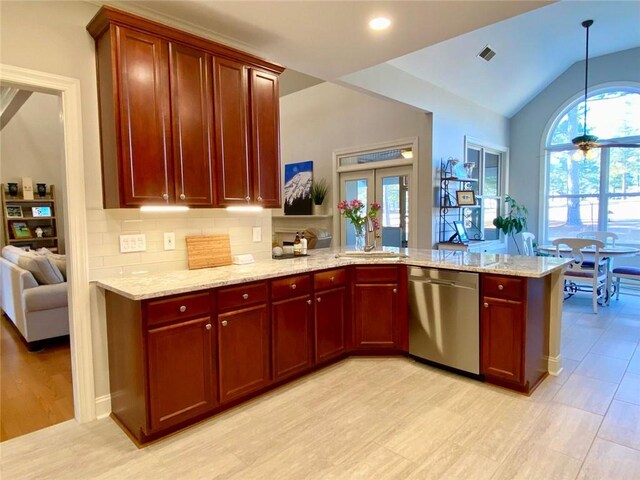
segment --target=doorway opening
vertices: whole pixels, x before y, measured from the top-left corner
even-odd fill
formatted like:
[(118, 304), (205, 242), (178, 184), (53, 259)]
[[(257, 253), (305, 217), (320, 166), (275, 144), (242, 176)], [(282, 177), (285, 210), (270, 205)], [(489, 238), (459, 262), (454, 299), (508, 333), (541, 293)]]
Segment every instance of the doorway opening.
[[(415, 205), (416, 191), (414, 185), (416, 177), (415, 171), (417, 164), (417, 139), (412, 139), (358, 149), (350, 149), (335, 153), (340, 201), (358, 199), (365, 205), (367, 211), (371, 202), (377, 202), (381, 207), (378, 213), (380, 228), (380, 237), (377, 243), (378, 247), (408, 248), (415, 244)], [(337, 217), (338, 223), (336, 230), (340, 232), (340, 244), (346, 248), (355, 246), (355, 231), (347, 218)]]

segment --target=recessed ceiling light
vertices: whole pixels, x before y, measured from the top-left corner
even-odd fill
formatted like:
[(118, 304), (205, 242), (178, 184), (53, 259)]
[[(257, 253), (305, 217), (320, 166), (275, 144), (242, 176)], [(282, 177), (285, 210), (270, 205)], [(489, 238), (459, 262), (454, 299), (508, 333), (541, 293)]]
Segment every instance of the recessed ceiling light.
[(378, 17), (373, 19), (369, 22), (369, 27), (374, 30), (382, 30), (386, 29), (390, 26), (391, 22), (388, 18), (382, 17)]

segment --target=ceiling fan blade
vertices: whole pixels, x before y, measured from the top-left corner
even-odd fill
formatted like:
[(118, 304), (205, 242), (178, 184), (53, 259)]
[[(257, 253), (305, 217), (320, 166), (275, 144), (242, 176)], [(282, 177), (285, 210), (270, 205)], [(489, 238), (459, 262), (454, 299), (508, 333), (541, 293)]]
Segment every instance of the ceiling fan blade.
[(627, 148), (640, 148), (640, 144), (634, 143), (626, 143), (606, 142), (599, 142), (598, 145), (599, 148), (604, 147), (608, 147)]

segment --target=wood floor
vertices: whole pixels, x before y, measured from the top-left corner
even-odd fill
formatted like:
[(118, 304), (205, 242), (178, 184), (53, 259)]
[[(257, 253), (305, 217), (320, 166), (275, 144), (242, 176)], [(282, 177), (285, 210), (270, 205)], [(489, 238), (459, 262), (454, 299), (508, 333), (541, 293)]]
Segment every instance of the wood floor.
[(42, 350), (37, 352), (29, 352), (21, 339), (20, 335), (6, 315), (2, 315), (0, 322), (0, 441), (4, 441), (69, 420), (73, 418), (73, 397), (69, 342), (67, 338), (48, 345)]
[(557, 377), (547, 377), (530, 398), (402, 358), (350, 358), (141, 450), (137, 448), (110, 418), (84, 424), (69, 421), (1, 444), (1, 478), (38, 479), (225, 479), (404, 480), (429, 479), (640, 480), (640, 299), (625, 299), (592, 315), (590, 297), (572, 299), (566, 303), (563, 334), (564, 372)]

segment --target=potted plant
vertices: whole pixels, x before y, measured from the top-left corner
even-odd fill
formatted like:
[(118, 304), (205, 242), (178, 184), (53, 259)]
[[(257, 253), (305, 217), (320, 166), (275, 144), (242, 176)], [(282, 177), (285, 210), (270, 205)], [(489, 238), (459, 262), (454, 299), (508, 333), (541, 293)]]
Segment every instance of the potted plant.
[(312, 183), (310, 192), (313, 203), (313, 214), (317, 215), (323, 213), (322, 205), (326, 196), (328, 192), (328, 186), (326, 181), (324, 178), (317, 181), (313, 180)]
[(506, 236), (511, 235), (519, 255), (522, 253), (515, 237), (516, 234), (521, 232), (527, 228), (527, 221), (528, 209), (523, 205), (518, 205), (516, 200), (509, 195), (505, 195), (505, 202), (508, 207), (508, 213), (504, 216), (498, 215), (493, 221), (493, 225), (502, 231)]
[(377, 214), (381, 207), (379, 203), (373, 202), (369, 204), (369, 209), (365, 211), (365, 205), (358, 199), (354, 199), (350, 201), (343, 200), (337, 204), (338, 212), (350, 221), (354, 228), (355, 236), (355, 243), (354, 248), (357, 250), (364, 250), (365, 244), (365, 226), (368, 217), (371, 220), (376, 238), (379, 238), (379, 234), (380, 226)]

